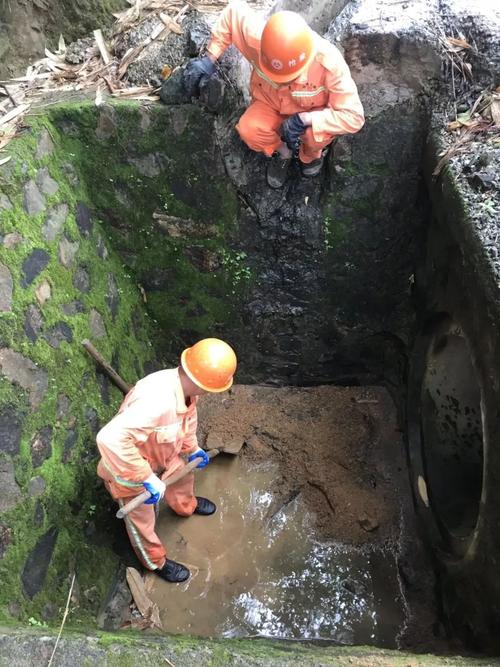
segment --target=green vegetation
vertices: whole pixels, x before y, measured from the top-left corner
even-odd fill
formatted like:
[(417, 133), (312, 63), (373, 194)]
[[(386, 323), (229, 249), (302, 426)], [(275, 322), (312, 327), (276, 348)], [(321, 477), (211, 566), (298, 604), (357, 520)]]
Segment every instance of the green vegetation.
[[(28, 391), (0, 376), (0, 410), (10, 406), (23, 425), (19, 453), (12, 458), (23, 501), (0, 516), (0, 522), (10, 530), (10, 543), (0, 563), (0, 619), (10, 623), (9, 602), (20, 607), (20, 619), (32, 624), (41, 617), (48, 602), (61, 611), (69, 588), (69, 574), (75, 569), (80, 592), (79, 605), (72, 606), (71, 623), (91, 623), (117, 566), (117, 558), (110, 547), (109, 523), (112, 505), (96, 475), (95, 430), (116, 412), (122, 393), (109, 385), (109, 401), (103, 401), (102, 387), (94, 364), (79, 345), (83, 338), (93, 339), (90, 312), (98, 312), (106, 333), (93, 342), (129, 383), (146, 373), (145, 366), (162, 356), (165, 364), (176, 362), (180, 347), (237, 321), (240, 301), (252, 278), (244, 254), (230, 244), (237, 220), (238, 202), (223, 173), (206, 178), (207, 164), (215, 165), (213, 139), (205, 127), (210, 118), (196, 107), (169, 109), (160, 106), (146, 109), (129, 102), (98, 108), (90, 102), (57, 105), (28, 120), (29, 128), (8, 147), (13, 158), (0, 172), (0, 192), (8, 197), (13, 207), (0, 211), (0, 235), (20, 234), (17, 244), (0, 244), (0, 263), (9, 268), (13, 281), (12, 310), (0, 313), (0, 341), (47, 373), (48, 388), (40, 405), (33, 409)], [(54, 527), (59, 533), (43, 589), (30, 601), (24, 595), (20, 576), (26, 560), (42, 535)], [(35, 215), (27, 214), (23, 196), (28, 181), (38, 181), (43, 168), (58, 186), (44, 196), (44, 209)], [(31, 283), (26, 282), (23, 265), (35, 248), (48, 254), (47, 264)], [(66, 205), (68, 211), (55, 239), (47, 240), (43, 232), (50, 209)], [(32, 458), (32, 444), (36, 435), (49, 426), (52, 430), (50, 447), (36, 467)], [(28, 487), (33, 476), (42, 476), (45, 486), (40, 497), (29, 496)], [(75, 259), (61, 263), (60, 243), (64, 236), (72, 246)], [(92, 211), (92, 224), (77, 225), (77, 205)], [(38, 309), (38, 330), (29, 337), (28, 310)], [(68, 336), (55, 345), (49, 344), (51, 331), (62, 325)], [(36, 155), (42, 133), (48, 138), (52, 148), (37, 160)], [(208, 138), (199, 163), (191, 159), (202, 135)], [(88, 285), (83, 291), (74, 284), (80, 270), (86, 271)], [(50, 297), (40, 303), (37, 292), (44, 281), (50, 286)], [(89, 589), (95, 589), (90, 601), (84, 594)], [(114, 297), (110, 296), (110, 280), (114, 286)], [(112, 298), (119, 304), (113, 313)]]
[[(33, 409), (28, 393), (4, 377), (0, 378), (0, 410), (10, 406), (23, 424), (19, 455), (14, 456), (15, 474), (23, 499), (16, 507), (0, 515), (0, 522), (11, 530), (10, 543), (0, 563), (0, 618), (9, 622), (8, 603), (16, 602), (20, 607), (20, 618), (32, 624), (34, 619), (39, 619), (47, 601), (59, 608), (64, 604), (69, 586), (67, 577), (74, 568), (82, 594), (76, 614), (80, 619), (95, 617), (96, 605), (104, 597), (118, 560), (110, 547), (110, 538), (88, 540), (85, 531), (99, 531), (110, 516), (110, 503), (95, 473), (96, 460), (95, 429), (110, 418), (121, 401), (121, 392), (109, 385), (109, 405), (103, 401), (94, 364), (79, 343), (84, 338), (93, 338), (89, 311), (96, 310), (101, 317), (107, 334), (95, 342), (104, 356), (111, 360), (129, 382), (135, 382), (144, 372), (144, 366), (157, 356), (150, 342), (158, 339), (154, 324), (144, 311), (140, 291), (123, 270), (123, 262), (110, 247), (105, 247), (103, 232), (96, 221), (86, 234), (79, 231), (75, 217), (77, 202), (92, 205), (85, 181), (78, 173), (78, 162), (64, 149), (59, 132), (48, 117), (30, 118), (30, 129), (9, 146), (13, 160), (0, 173), (0, 191), (10, 199), (13, 208), (0, 211), (0, 232), (3, 237), (17, 232), (22, 238), (14, 247), (0, 246), (0, 263), (9, 268), (13, 283), (12, 310), (0, 313), (0, 335), (2, 346), (15, 350), (47, 374), (48, 387), (40, 405)], [(57, 541), (43, 589), (31, 602), (23, 594), (20, 576), (28, 555), (42, 535), (52, 526), (58, 530)], [(45, 167), (58, 186), (57, 192), (45, 196), (45, 211), (29, 217), (23, 205), (23, 186)], [(42, 232), (48, 210), (59, 204), (67, 205), (68, 215), (55, 241), (46, 241)], [(48, 253), (48, 264), (33, 281), (25, 286), (23, 264), (36, 247)], [(34, 437), (45, 427), (52, 427), (51, 447), (38, 467), (33, 466), (31, 448)], [(29, 306), (39, 309), (41, 330), (33, 342), (25, 333), (25, 318)], [(63, 235), (78, 247), (74, 261), (66, 267), (59, 260), (59, 243)], [(54, 143), (54, 150), (38, 160), (34, 157), (41, 130), (47, 130)], [(46, 340), (53, 326), (63, 322), (72, 340), (62, 340), (57, 348)], [(29, 496), (28, 485), (32, 476), (42, 476), (46, 488), (39, 499)], [(89, 292), (82, 292), (72, 284), (78, 267), (84, 267), (89, 277)], [(108, 295), (110, 275), (115, 283), (119, 302), (116, 315), (111, 312)], [(45, 280), (50, 286), (50, 298), (40, 305), (35, 292)], [(88, 602), (82, 593), (93, 586), (96, 590), (93, 603)], [(68, 177), (68, 162), (75, 169), (70, 172), (78, 175), (78, 183)], [(61, 395), (65, 397), (65, 408), (57, 410)], [(34, 522), (36, 507), (41, 508), (39, 521)], [(72, 303), (77, 304), (75, 311), (62, 309)], [(99, 516), (94, 516), (97, 502), (100, 509)], [(105, 248), (103, 257), (99, 256), (98, 248)], [(68, 434), (73, 434), (68, 447)]]

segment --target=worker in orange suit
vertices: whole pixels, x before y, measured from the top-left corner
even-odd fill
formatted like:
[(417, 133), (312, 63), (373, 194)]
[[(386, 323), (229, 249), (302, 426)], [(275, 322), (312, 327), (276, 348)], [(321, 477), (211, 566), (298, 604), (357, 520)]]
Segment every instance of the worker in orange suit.
[(292, 158), (297, 150), (302, 176), (313, 177), (320, 173), (327, 147), (340, 135), (356, 133), (364, 124), (363, 108), (348, 67), (339, 50), (312, 30), (299, 14), (288, 11), (276, 12), (265, 22), (244, 3), (239, 1), (230, 3), (221, 14), (212, 32), (206, 56), (191, 60), (184, 70), (183, 80), (188, 95), (196, 97), (200, 87), (216, 70), (216, 62), (232, 43), (250, 61), (253, 70), (250, 83), (252, 102), (240, 119), (236, 128), (242, 140), (253, 150), (263, 153), (270, 158), (267, 168), (267, 181), (272, 188), (279, 188), (284, 185)]
[(192, 472), (171, 486), (166, 487), (164, 480), (184, 467), (186, 456), (188, 462), (200, 458), (199, 468), (205, 467), (210, 459), (204, 450), (199, 448), (196, 435), (198, 396), (210, 392), (223, 392), (232, 386), (237, 361), (234, 351), (227, 343), (215, 338), (208, 338), (200, 341), (182, 353), (179, 367), (155, 372), (140, 380), (126, 396), (116, 416), (99, 431), (96, 438), (101, 457), (98, 467), (98, 473), (112, 496), (121, 506), (146, 489), (151, 494), (150, 498), (125, 518), (127, 530), (132, 546), (143, 565), (168, 582), (183, 582), (191, 575), (186, 567), (168, 558), (165, 548), (155, 532), (155, 505), (163, 499), (180, 516), (189, 516), (194, 513), (206, 516), (216, 512), (216, 505), (208, 499), (194, 495), (194, 476)]

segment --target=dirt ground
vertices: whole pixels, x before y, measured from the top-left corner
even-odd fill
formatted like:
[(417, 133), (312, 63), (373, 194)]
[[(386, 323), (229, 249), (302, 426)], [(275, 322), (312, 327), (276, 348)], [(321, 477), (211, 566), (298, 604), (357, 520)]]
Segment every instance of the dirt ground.
[(435, 592), (436, 580), (431, 561), (419, 534), (414, 512), (403, 438), (399, 427), (394, 403), (388, 392), (380, 387), (343, 387), (325, 386), (306, 388), (289, 387), (281, 388), (238, 385), (222, 396), (206, 395), (199, 400), (199, 445), (208, 448), (233, 441), (244, 444), (239, 455), (253, 462), (271, 461), (278, 465), (281, 473), (272, 490), (277, 499), (268, 510), (269, 518), (277, 513), (300, 493), (307, 507), (315, 516), (315, 527), (320, 535), (346, 545), (388, 548), (396, 557), (407, 613), (407, 622), (398, 639), (401, 648), (445, 653), (460, 646), (452, 647), (441, 622)]
[(280, 466), (281, 480), (273, 491), (278, 492), (279, 504), (275, 503), (269, 510), (270, 517), (301, 493), (309, 509), (315, 513), (317, 530), (324, 536), (357, 546), (368, 543), (395, 540), (399, 530), (400, 502), (399, 498), (401, 484), (408, 487), (401, 434), (398, 430), (394, 406), (388, 393), (380, 387), (347, 388), (328, 386), (309, 388), (274, 388), (254, 386), (236, 386), (225, 396), (204, 396), (199, 402), (199, 436), (201, 446), (208, 447), (234, 441), (244, 443), (241, 455), (255, 462), (272, 460)]

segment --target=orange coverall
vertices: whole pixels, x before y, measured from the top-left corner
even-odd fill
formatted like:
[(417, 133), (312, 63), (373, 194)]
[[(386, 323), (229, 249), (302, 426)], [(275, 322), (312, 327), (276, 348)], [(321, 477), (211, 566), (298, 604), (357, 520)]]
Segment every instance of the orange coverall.
[(260, 39), (265, 22), (243, 2), (232, 2), (225, 8), (212, 31), (208, 52), (218, 59), (232, 43), (249, 60), (253, 68), (250, 84), (253, 101), (238, 122), (236, 128), (243, 141), (253, 150), (270, 156), (282, 143), (278, 130), (286, 118), (298, 112), (312, 112), (312, 126), (307, 128), (301, 139), (299, 158), (305, 164), (321, 157), (322, 149), (328, 145), (339, 135), (355, 133), (364, 125), (364, 111), (348, 67), (339, 50), (331, 43), (313, 32), (316, 54), (308, 68), (290, 84), (278, 84), (270, 80), (259, 68)]
[[(143, 483), (153, 472), (163, 479), (186, 465), (181, 455), (192, 453), (198, 449), (196, 433), (197, 425), (196, 396), (187, 408), (177, 369), (168, 369), (153, 373), (140, 380), (126, 396), (116, 416), (98, 432), (96, 440), (101, 456), (97, 471), (112, 496), (120, 505), (144, 491)], [(166, 559), (166, 551), (155, 531), (156, 506), (150, 504), (143, 504), (124, 518), (131, 543), (139, 559), (149, 569), (162, 568)], [(190, 516), (198, 505), (194, 493), (194, 475), (190, 472), (186, 477), (166, 489), (164, 498), (167, 504), (180, 516)]]

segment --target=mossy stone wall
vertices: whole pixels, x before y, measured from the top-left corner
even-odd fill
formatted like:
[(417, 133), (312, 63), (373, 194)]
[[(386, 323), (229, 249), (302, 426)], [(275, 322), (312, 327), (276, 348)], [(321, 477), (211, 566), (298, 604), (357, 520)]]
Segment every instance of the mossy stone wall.
[(168, 359), (175, 363), (181, 349), (200, 337), (237, 328), (241, 317), (241, 301), (251, 280), (244, 256), (232, 242), (237, 235), (238, 200), (226, 177), (215, 140), (212, 117), (193, 105), (169, 108), (160, 105), (142, 106), (136, 103), (120, 103), (96, 108), (92, 101), (81, 104), (61, 105), (51, 110), (51, 118), (60, 131), (61, 145), (68, 154), (74, 155), (94, 209), (103, 221), (103, 230), (141, 291), (146, 307), (163, 332), (160, 343)]
[(145, 313), (139, 287), (124, 273), (121, 260), (108, 243), (99, 222), (91, 210), (88, 187), (78, 172), (77, 155), (69, 153), (61, 140), (60, 132), (47, 115), (40, 113), (29, 118), (21, 135), (8, 146), (12, 159), (0, 169), (0, 619), (54, 619), (67, 594), (69, 573), (76, 571), (79, 594), (76, 604), (78, 617), (94, 616), (118, 562), (110, 546), (108, 522), (110, 505), (95, 472), (97, 457), (95, 435), (100, 425), (109, 419), (119, 404), (122, 394), (99, 372), (80, 344), (83, 338), (90, 338), (130, 384), (134, 382), (155, 363), (156, 353), (151, 343), (160, 338), (151, 320)]

